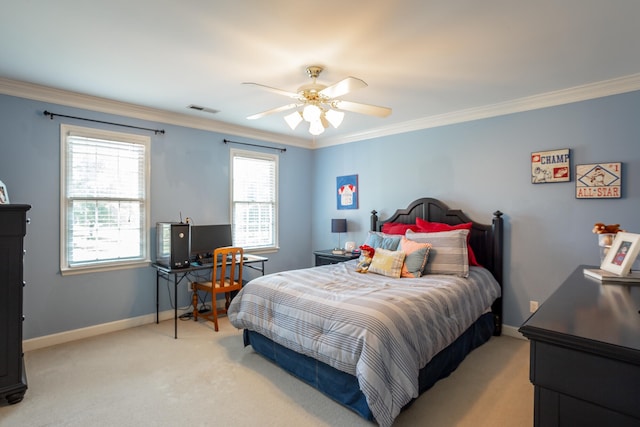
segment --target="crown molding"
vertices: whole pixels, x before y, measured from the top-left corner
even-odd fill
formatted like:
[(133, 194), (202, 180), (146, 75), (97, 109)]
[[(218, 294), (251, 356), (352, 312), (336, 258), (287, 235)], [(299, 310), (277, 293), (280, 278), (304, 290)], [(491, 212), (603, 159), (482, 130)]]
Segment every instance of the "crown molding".
[(241, 137), (305, 148), (311, 148), (311, 141), (304, 139), (285, 135), (266, 132), (209, 119), (131, 104), (93, 96), (0, 77), (0, 94), (13, 96), (104, 113), (117, 115), (156, 122), (215, 132)]
[(0, 94), (8, 95), (99, 112), (124, 116), (161, 123), (187, 127), (269, 142), (314, 149), (354, 142), (471, 121), (562, 105), (640, 90), (640, 73), (632, 75), (517, 99), (489, 105), (477, 107), (431, 116), (387, 126), (375, 128), (340, 136), (310, 140), (279, 134), (266, 132), (213, 120), (131, 104), (0, 77)]
[(323, 139), (316, 142), (313, 148), (319, 148), (409, 132), (511, 114), (567, 104), (640, 90), (640, 73), (604, 81), (579, 86), (503, 102), (499, 103), (432, 116), (383, 127), (368, 130), (338, 137)]

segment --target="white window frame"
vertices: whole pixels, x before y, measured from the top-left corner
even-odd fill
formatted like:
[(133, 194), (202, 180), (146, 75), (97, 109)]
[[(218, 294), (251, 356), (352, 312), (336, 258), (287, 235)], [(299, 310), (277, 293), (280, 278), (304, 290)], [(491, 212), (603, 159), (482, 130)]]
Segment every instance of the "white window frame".
[[(62, 275), (67, 275), (145, 266), (150, 263), (150, 244), (149, 240), (150, 220), (150, 137), (142, 135), (123, 133), (83, 127), (61, 124), (60, 129), (61, 140), (60, 199), (60, 267)], [(98, 259), (94, 261), (88, 261), (73, 263), (69, 256), (69, 249), (71, 232), (69, 222), (72, 198), (68, 194), (68, 172), (67, 167), (68, 149), (67, 136), (72, 135), (88, 138), (92, 138), (129, 144), (138, 144), (143, 146), (144, 153), (143, 180), (144, 194), (136, 198), (113, 198), (97, 197), (87, 200), (117, 201), (119, 200), (129, 202), (137, 200), (143, 205), (140, 234), (140, 254), (120, 259)]]
[[(278, 194), (279, 166), (279, 155), (258, 152), (235, 149), (230, 149), (230, 215), (232, 226), (234, 244), (243, 246), (247, 250), (256, 253), (272, 252), (279, 249), (279, 228), (278, 224), (279, 198)], [(235, 178), (234, 161), (234, 157), (241, 157), (258, 160), (264, 160), (274, 162), (274, 177), (273, 182), (274, 188), (272, 189), (274, 198), (273, 202), (273, 218), (271, 226), (273, 227), (273, 240), (269, 245), (252, 244), (256, 242), (243, 242), (237, 238), (236, 226), (239, 224), (235, 217), (236, 209), (236, 203), (246, 203), (251, 201), (237, 201), (234, 192), (234, 182)]]

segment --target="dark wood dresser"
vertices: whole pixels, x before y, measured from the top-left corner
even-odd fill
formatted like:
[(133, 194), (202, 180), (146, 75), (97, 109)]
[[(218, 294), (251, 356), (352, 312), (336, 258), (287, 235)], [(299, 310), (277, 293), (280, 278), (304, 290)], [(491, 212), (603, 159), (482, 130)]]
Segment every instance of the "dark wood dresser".
[(583, 268), (598, 268), (593, 266), (579, 266), (559, 288), (540, 307), (518, 330), (531, 341), (530, 380), (535, 385), (534, 404), (534, 426), (640, 426), (640, 284), (631, 285), (606, 283), (584, 276)]
[(24, 367), (22, 347), (23, 299), (23, 261), (24, 255), (23, 240), (26, 233), (26, 212), (30, 209), (30, 205), (0, 205), (0, 399), (6, 400), (10, 405), (21, 401), (27, 389), (26, 373)]

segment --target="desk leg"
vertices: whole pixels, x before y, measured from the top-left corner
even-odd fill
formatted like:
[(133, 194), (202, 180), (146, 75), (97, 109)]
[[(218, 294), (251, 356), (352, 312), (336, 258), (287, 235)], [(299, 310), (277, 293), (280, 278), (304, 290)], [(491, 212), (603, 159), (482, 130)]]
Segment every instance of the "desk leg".
[(174, 276), (174, 300), (175, 298), (174, 305), (174, 339), (177, 339), (177, 330), (178, 308), (177, 292), (178, 286), (178, 276), (176, 273)]
[(159, 278), (160, 274), (159, 271), (156, 270), (156, 322), (158, 325), (159, 321)]

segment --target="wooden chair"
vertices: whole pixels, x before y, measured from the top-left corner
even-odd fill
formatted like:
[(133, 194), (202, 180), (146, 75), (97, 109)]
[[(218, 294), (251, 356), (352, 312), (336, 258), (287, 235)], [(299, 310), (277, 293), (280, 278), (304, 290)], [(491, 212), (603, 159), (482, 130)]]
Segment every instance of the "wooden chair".
[[(218, 331), (218, 315), (226, 313), (230, 303), (232, 291), (239, 291), (242, 287), (243, 257), (243, 248), (239, 247), (222, 247), (214, 250), (213, 257), (213, 265), (211, 281), (203, 282), (192, 282), (193, 295), (192, 299), (193, 309), (193, 317), (196, 322), (199, 316), (214, 322), (215, 331)], [(198, 291), (211, 293), (211, 313), (198, 313)], [(217, 309), (217, 295), (221, 293), (225, 293), (225, 309)]]

